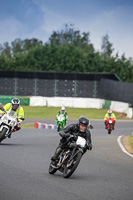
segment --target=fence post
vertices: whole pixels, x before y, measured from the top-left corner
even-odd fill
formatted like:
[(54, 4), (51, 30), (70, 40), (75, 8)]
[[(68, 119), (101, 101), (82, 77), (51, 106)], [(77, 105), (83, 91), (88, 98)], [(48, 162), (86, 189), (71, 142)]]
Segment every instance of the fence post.
[(35, 77), (34, 82), (35, 85), (34, 90), (34, 95), (37, 96), (38, 95), (37, 90), (37, 79)]
[(14, 95), (17, 96), (17, 78), (14, 78)]
[(93, 93), (92, 97), (95, 98), (97, 97), (97, 81), (94, 81), (93, 89)]
[(77, 95), (77, 80), (75, 78), (74, 85), (74, 97), (78, 96)]
[(55, 78), (54, 91), (54, 96), (57, 96), (57, 79)]

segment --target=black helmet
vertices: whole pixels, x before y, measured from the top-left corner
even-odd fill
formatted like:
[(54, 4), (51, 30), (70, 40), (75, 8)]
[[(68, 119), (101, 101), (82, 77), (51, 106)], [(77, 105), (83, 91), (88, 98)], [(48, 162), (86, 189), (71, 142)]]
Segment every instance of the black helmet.
[(82, 115), (79, 119), (79, 126), (80, 124), (84, 126), (88, 126), (89, 122), (89, 119), (83, 116)]
[(11, 100), (12, 104), (16, 104), (19, 105), (20, 104), (20, 100), (18, 98), (14, 98), (13, 100), (12, 98), (12, 102)]

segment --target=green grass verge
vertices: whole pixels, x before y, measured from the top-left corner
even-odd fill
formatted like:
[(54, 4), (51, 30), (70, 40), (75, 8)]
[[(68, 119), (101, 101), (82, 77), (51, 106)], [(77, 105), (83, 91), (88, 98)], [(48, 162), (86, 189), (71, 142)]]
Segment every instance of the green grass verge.
[[(23, 106), (25, 114), (25, 119), (55, 119), (57, 113), (59, 112), (60, 108), (61, 107), (49, 107), (39, 106), (35, 107), (31, 106)], [(100, 109), (82, 108), (66, 108), (66, 110), (68, 114), (68, 119), (78, 119), (81, 115), (86, 117), (90, 119), (104, 119), (104, 116), (107, 111), (107, 109)], [(22, 123), (21, 126), (23, 128), (34, 128), (34, 123)], [(115, 112), (114, 112), (116, 116), (116, 119), (126, 119), (126, 116), (127, 115)]]
[(132, 148), (133, 148), (133, 135), (129, 136), (129, 143)]
[[(56, 115), (60, 109), (60, 107), (49, 107), (39, 106), (35, 107), (31, 106), (23, 106), (25, 113), (25, 119), (35, 119), (39, 118), (50, 119), (55, 119)], [(78, 119), (81, 115), (86, 117), (90, 119), (103, 119), (105, 114), (107, 111), (107, 109), (103, 109), (85, 108), (66, 108), (66, 110), (68, 114), (68, 119)], [(121, 114), (116, 112), (114, 112), (116, 116), (117, 119), (126, 119), (126, 115), (125, 114)]]

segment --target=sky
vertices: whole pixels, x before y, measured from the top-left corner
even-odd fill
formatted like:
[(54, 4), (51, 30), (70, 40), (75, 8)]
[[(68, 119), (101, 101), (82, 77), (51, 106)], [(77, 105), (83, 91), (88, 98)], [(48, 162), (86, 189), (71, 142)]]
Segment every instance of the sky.
[(0, 44), (4, 45), (4, 41), (10, 43), (19, 37), (22, 40), (27, 39), (36, 38), (40, 40), (44, 43), (48, 41), (53, 32), (62, 30), (65, 24), (73, 24), (75, 28), (80, 31), (80, 33), (86, 32), (90, 32), (90, 41), (94, 46), (95, 50), (101, 51), (102, 37), (108, 34), (109, 40), (113, 45), (114, 53), (118, 52), (119, 56), (125, 54), (126, 58), (133, 57), (133, 0), (114, 0), (110, 1), (106, 0), (0, 0)]

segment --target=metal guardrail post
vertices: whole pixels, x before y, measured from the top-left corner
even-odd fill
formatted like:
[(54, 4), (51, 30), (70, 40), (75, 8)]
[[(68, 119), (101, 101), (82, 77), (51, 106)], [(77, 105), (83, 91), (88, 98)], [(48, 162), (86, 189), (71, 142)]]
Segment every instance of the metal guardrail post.
[(14, 78), (14, 95), (17, 96), (17, 78)]
[(34, 95), (37, 96), (38, 95), (37, 90), (38, 92), (37, 83), (37, 79), (35, 77), (34, 82)]
[(94, 81), (93, 92), (93, 93), (92, 97), (95, 98), (97, 97), (97, 81)]
[(57, 96), (57, 79), (55, 79), (54, 84), (54, 96)]
[(74, 85), (74, 97), (78, 96), (77, 95), (77, 80), (75, 78)]

